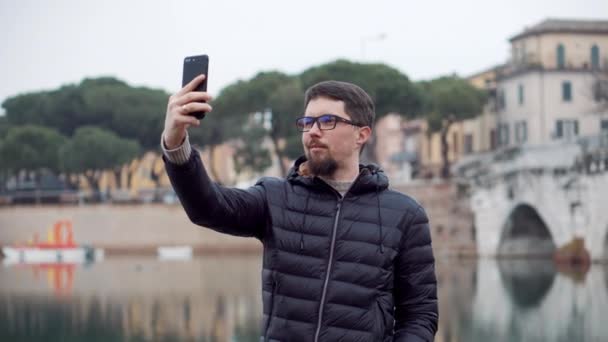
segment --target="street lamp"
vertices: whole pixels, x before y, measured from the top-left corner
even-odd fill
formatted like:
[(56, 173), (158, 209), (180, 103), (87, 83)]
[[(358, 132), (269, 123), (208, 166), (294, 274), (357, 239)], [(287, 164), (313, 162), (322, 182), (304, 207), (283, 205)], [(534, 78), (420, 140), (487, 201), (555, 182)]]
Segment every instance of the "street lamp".
[(386, 33), (382, 33), (371, 36), (366, 36), (361, 38), (361, 54), (362, 60), (365, 60), (365, 53), (366, 43), (371, 42), (378, 42), (383, 40), (386, 39), (387, 35)]

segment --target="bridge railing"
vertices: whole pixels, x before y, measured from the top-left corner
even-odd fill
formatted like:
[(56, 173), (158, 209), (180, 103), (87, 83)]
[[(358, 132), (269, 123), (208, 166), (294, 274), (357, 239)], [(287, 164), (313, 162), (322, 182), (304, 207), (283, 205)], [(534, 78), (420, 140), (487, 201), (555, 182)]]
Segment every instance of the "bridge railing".
[(590, 173), (608, 171), (608, 133), (598, 135), (581, 137), (575, 140), (558, 140), (548, 144), (540, 145), (521, 145), (505, 147), (489, 152), (469, 156), (454, 164), (452, 171), (460, 181), (465, 183), (470, 182), (479, 183), (481, 179), (487, 180), (524, 171), (542, 172), (549, 171), (561, 173), (569, 172)]

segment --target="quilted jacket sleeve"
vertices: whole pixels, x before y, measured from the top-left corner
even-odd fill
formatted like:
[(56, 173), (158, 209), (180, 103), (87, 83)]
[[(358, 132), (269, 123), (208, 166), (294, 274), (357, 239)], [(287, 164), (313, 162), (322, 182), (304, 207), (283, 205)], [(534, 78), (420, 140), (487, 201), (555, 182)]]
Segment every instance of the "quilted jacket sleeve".
[(437, 328), (438, 316), (437, 293), (437, 286), (428, 217), (422, 207), (418, 206), (406, 225), (395, 267), (395, 329), (394, 342), (433, 341)]
[(180, 165), (170, 162), (163, 156), (166, 170), (172, 185), (188, 216), (193, 223), (224, 233), (232, 235), (263, 238), (267, 215), (264, 186), (259, 183), (246, 190), (224, 187), (211, 181), (203, 165), (198, 153), (193, 149), (187, 162)]

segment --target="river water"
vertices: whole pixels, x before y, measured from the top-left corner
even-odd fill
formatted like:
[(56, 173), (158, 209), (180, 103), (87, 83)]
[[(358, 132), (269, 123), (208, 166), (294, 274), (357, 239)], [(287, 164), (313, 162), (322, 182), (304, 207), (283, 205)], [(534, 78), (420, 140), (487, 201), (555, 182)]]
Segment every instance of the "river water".
[[(258, 341), (261, 308), (260, 287), (261, 263), (259, 254), (239, 256), (205, 256), (186, 261), (164, 261), (148, 257), (111, 257), (99, 262), (86, 265), (53, 264), (21, 265), (6, 264), (0, 267), (0, 341)], [(608, 265), (593, 265), (585, 269), (557, 269), (550, 260), (454, 260), (437, 261), (437, 274), (439, 285), (440, 327), (435, 341), (608, 341)]]

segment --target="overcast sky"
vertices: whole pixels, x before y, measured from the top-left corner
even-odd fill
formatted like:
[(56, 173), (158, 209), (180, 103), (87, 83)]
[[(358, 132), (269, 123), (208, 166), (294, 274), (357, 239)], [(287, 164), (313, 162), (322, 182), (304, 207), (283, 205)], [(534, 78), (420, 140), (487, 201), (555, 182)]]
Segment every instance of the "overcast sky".
[(546, 18), (573, 18), (608, 19), (608, 0), (521, 0), (499, 1), (492, 0), (356, 1), (309, 0), (305, 1), (202, 1), (134, 1), (0, 0), (0, 102), (11, 96), (24, 92), (55, 88), (63, 84), (80, 82), (84, 77), (114, 76), (134, 85), (143, 85), (175, 92), (180, 86), (183, 56), (205, 53), (210, 56), (209, 91), (216, 95), (221, 88), (238, 79), (246, 79), (263, 70), (278, 70), (289, 73), (297, 73), (309, 67), (342, 58), (358, 61), (388, 63), (416, 81), (454, 72), (465, 76), (502, 62), (508, 58), (509, 49), (508, 38)]

